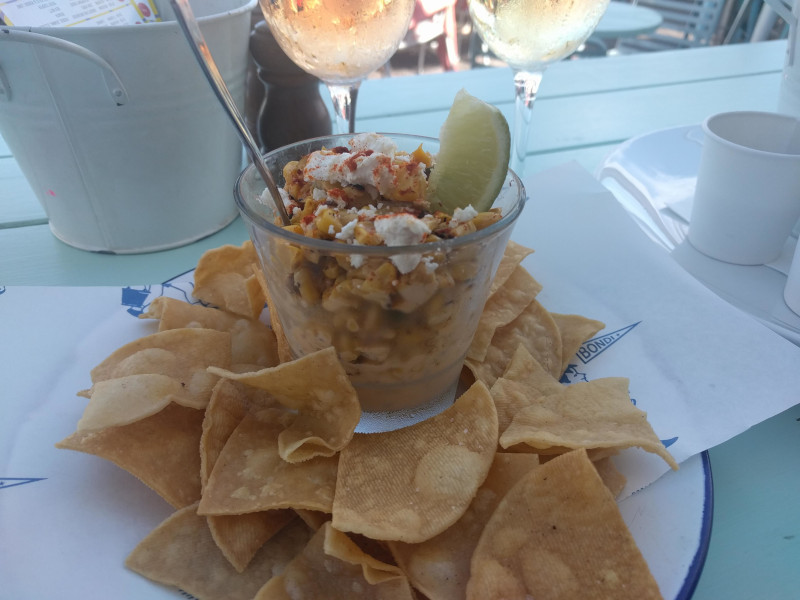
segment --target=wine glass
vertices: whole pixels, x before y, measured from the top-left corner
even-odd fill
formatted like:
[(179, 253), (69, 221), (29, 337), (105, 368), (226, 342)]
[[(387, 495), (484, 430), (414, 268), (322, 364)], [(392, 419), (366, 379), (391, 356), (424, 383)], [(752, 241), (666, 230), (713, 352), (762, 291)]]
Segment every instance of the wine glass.
[(544, 71), (549, 64), (570, 55), (583, 44), (595, 28), (606, 10), (609, 0), (490, 0), (468, 0), (469, 12), (474, 26), (492, 52), (511, 67), (514, 73), (515, 97), (515, 111), (512, 140), (511, 169), (522, 175), (527, 147), (533, 106)]
[(330, 91), (336, 117), (336, 133), (353, 133), (355, 128), (355, 109), (358, 90), (361, 82), (368, 74), (380, 67), (394, 54), (407, 32), (416, 0), (259, 0), (262, 12), (276, 41), (291, 60), (304, 70), (314, 75), (324, 82)]

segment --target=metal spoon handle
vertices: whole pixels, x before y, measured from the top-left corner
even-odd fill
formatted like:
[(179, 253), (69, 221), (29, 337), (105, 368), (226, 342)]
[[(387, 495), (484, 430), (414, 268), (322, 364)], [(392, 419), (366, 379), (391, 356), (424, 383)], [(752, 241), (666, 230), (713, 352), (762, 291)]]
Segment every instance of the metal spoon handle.
[(222, 104), (231, 120), (236, 127), (239, 136), (266, 185), (271, 196), (276, 210), (284, 224), (289, 224), (289, 218), (276, 185), (264, 161), (260, 151), (256, 143), (245, 124), (244, 120), (220, 73), (210, 52), (190, 6), (188, 0), (170, 0), (180, 26), (191, 47), (200, 66), (215, 94)]

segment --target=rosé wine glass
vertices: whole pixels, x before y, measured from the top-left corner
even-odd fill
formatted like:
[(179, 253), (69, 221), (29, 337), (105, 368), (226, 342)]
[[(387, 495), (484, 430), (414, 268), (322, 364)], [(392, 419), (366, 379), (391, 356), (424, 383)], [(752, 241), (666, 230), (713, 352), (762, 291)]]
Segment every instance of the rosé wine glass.
[(293, 62), (325, 83), (330, 91), (336, 117), (335, 133), (352, 133), (355, 129), (355, 111), (357, 95), (361, 81), (373, 71), (385, 64), (397, 49), (407, 32), (416, 0), (259, 0), (262, 12), (274, 37), (282, 49)]

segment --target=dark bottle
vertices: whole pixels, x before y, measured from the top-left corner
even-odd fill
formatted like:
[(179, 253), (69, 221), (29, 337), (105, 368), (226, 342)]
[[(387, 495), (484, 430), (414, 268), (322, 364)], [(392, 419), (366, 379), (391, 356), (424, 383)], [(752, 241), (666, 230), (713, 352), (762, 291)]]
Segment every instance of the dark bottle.
[(258, 139), (261, 150), (265, 152), (301, 140), (330, 134), (332, 130), (331, 118), (320, 93), (320, 80), (294, 64), (285, 54), (273, 37), (266, 22), (262, 20), (255, 25), (250, 37), (250, 52), (256, 64), (258, 77), (265, 87), (265, 98), (258, 114)]

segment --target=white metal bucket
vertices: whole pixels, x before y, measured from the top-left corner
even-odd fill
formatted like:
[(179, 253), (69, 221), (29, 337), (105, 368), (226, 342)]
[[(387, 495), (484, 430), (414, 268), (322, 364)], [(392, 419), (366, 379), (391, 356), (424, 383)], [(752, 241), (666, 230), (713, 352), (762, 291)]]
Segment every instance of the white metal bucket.
[(792, 0), (767, 0), (767, 4), (789, 25), (789, 32), (787, 42), (787, 48), (779, 95), (778, 112), (791, 115), (800, 118), (800, 42), (798, 30), (800, 26), (800, 0), (794, 0), (794, 5), (792, 9)]
[[(46, 212), (54, 235), (68, 244), (86, 250), (119, 253), (137, 253), (179, 246), (209, 235), (231, 222), (238, 214), (232, 198), (232, 187), (242, 167), (242, 147), (233, 127), (202, 72), (167, 2), (159, 7), (166, 22), (114, 27), (29, 28), (0, 26), (0, 131)], [(192, 0), (192, 7), (217, 65), (239, 106), (243, 106), (251, 14), (257, 0)]]

